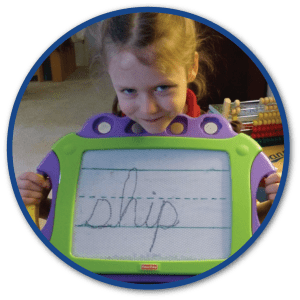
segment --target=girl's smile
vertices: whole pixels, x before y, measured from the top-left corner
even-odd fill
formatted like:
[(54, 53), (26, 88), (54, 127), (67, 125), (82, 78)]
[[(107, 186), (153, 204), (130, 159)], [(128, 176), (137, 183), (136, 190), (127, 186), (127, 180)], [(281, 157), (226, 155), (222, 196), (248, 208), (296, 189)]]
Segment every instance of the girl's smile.
[(142, 63), (131, 51), (123, 51), (113, 54), (109, 60), (108, 71), (117, 95), (120, 107), (124, 114), (141, 125), (144, 129), (150, 133), (162, 133), (177, 115), (184, 112), (186, 102), (187, 82), (187, 75), (184, 66), (178, 66), (172, 73), (164, 74), (155, 66), (155, 59), (152, 52), (149, 48), (148, 50), (142, 50), (147, 64)]

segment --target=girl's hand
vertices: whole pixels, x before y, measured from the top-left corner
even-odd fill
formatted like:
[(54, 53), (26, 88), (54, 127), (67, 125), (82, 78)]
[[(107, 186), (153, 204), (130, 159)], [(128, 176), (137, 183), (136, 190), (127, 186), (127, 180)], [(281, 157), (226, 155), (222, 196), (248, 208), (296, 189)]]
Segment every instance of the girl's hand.
[(265, 189), (266, 193), (268, 196), (268, 200), (270, 200), (274, 201), (276, 194), (277, 193), (281, 177), (281, 174), (277, 172), (272, 174), (265, 179)]
[(41, 175), (31, 172), (26, 172), (18, 177), (17, 180), (17, 184), (23, 201), (25, 205), (34, 205), (39, 204), (43, 201), (46, 200), (49, 193), (51, 189), (51, 185), (49, 179), (46, 179)]
[(257, 201), (257, 208), (258, 216), (260, 223), (262, 223), (270, 209), (272, 205), (275, 198), (276, 194), (277, 193), (281, 177), (280, 173), (277, 172), (272, 174), (265, 179), (265, 191), (267, 195), (267, 201), (261, 202)]

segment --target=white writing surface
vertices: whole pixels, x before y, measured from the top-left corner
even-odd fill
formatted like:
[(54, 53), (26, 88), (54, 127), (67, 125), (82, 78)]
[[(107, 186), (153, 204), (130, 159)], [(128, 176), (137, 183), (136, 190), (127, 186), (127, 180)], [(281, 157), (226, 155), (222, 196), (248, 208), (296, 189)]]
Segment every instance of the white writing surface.
[(79, 177), (75, 210), (72, 246), (72, 254), (77, 257), (108, 259), (147, 260), (180, 260), (223, 259), (230, 256), (231, 242), (231, 179), (229, 158), (227, 152), (200, 150), (174, 150), (152, 149), (148, 150), (110, 150), (88, 151), (84, 153)]

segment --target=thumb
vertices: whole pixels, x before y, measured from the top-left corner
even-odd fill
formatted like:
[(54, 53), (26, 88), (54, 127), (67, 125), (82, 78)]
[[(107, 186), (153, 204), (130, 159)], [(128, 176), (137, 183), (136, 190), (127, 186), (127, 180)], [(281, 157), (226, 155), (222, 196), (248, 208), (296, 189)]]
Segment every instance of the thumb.
[(44, 183), (44, 187), (49, 190), (52, 188), (51, 182), (49, 178), (47, 178)]
[(46, 177), (41, 174), (36, 174), (43, 180), (42, 187), (48, 190), (52, 189), (51, 188), (51, 184), (50, 179)]

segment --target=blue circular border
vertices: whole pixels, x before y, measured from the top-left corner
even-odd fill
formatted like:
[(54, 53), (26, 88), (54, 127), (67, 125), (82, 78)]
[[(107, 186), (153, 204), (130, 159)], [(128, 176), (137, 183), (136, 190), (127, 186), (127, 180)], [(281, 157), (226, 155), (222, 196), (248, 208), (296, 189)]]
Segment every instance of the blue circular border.
[[(23, 83), (20, 89), (13, 107), (9, 124), (7, 143), (7, 155), (9, 172), (14, 192), (20, 207), (26, 219), (36, 234), (51, 251), (62, 260), (73, 268), (90, 277), (108, 284), (133, 289), (153, 290), (171, 288), (180, 286), (195, 282), (205, 278), (217, 272), (225, 267), (235, 260), (247, 250), (257, 239), (268, 224), (276, 209), (283, 192), (286, 180), (289, 163), (290, 149), (289, 131), (286, 116), (282, 102), (278, 92), (271, 78), (266, 70), (253, 53), (239, 40), (230, 33), (221, 27), (203, 18), (193, 14), (173, 9), (158, 7), (138, 7), (134, 8), (123, 9), (104, 14), (100, 16), (93, 18), (77, 26), (65, 34), (49, 47), (37, 61), (28, 74)], [(199, 275), (194, 276), (190, 278), (170, 283), (156, 284), (139, 284), (127, 283), (110, 279), (93, 273), (81, 267), (69, 259), (56, 249), (44, 236), (37, 228), (26, 209), (18, 189), (13, 165), (12, 148), (14, 124), (21, 99), (31, 79), (44, 60), (64, 41), (82, 29), (95, 23), (110, 17), (137, 12), (156, 12), (173, 14), (192, 19), (196, 21), (204, 24), (212, 28), (225, 36), (233, 42), (244, 51), (255, 64), (263, 75), (271, 89), (276, 100), (281, 116), (284, 134), (285, 161), (283, 166), (281, 182), (274, 202), (266, 218), (259, 228), (243, 247), (219, 265)]]

